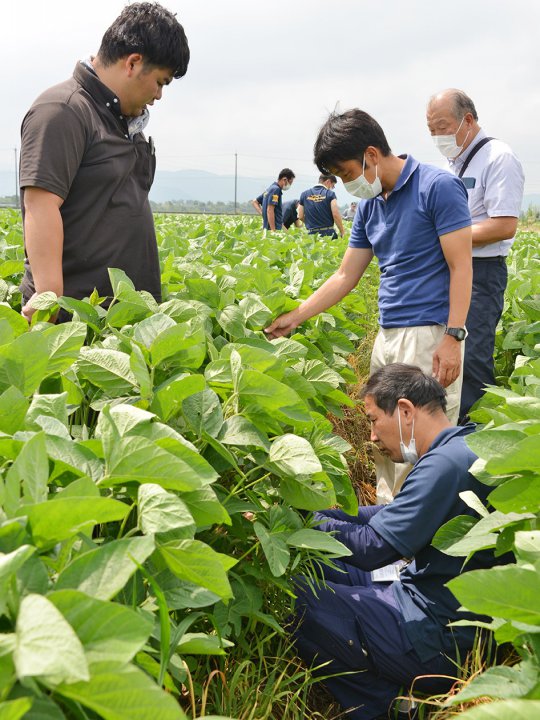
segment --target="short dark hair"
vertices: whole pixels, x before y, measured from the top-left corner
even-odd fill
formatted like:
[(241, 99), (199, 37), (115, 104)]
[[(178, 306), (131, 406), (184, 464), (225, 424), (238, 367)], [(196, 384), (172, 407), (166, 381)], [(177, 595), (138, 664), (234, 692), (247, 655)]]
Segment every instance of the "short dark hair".
[(441, 410), (445, 413), (447, 403), (445, 390), (436, 379), (424, 373), (419, 367), (402, 363), (392, 363), (377, 370), (368, 380), (361, 392), (361, 397), (372, 396), (377, 406), (387, 414), (391, 414), (395, 411), (399, 399), (407, 399), (416, 407), (421, 407), (431, 413)]
[(171, 70), (174, 78), (181, 78), (187, 71), (190, 55), (187, 39), (183, 28), (176, 19), (175, 15), (157, 3), (141, 2), (126, 6), (121, 13), (104, 34), (98, 54), (99, 59), (106, 67), (133, 53), (142, 54), (145, 65), (163, 68)]
[(293, 180), (296, 177), (293, 171), (289, 168), (285, 168), (280, 171), (280, 172), (278, 176), (278, 180), (285, 178), (289, 180)]
[(358, 109), (353, 109), (340, 114), (332, 113), (320, 130), (314, 146), (314, 161), (321, 173), (328, 174), (341, 162), (351, 160), (363, 160), (364, 153), (368, 146), (373, 146), (379, 149), (384, 156), (389, 156), (391, 150), (383, 131), (379, 124), (367, 113)]
[(322, 173), (319, 177), (319, 182), (323, 183), (329, 180), (336, 185), (337, 181), (337, 180), (336, 176), (332, 174)]

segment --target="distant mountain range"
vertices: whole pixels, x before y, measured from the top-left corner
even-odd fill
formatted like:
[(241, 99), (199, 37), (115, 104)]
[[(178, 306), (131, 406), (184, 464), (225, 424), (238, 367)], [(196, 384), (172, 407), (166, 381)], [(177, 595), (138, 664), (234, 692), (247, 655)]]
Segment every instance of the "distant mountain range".
[[(203, 202), (234, 201), (234, 175), (221, 175), (199, 170), (180, 170), (178, 171), (157, 171), (150, 195), (150, 199), (156, 202), (165, 202), (171, 200), (197, 200)], [(237, 181), (237, 202), (245, 202), (255, 197), (268, 187), (275, 178), (269, 177), (248, 177), (238, 176)], [(284, 196), (288, 199), (297, 198), (303, 190), (312, 186), (317, 179), (317, 171), (310, 176), (297, 176), (292, 189)], [(15, 188), (14, 172), (0, 171), (0, 197), (13, 195)], [(523, 197), (522, 209), (526, 210), (531, 204), (540, 208), (540, 194), (530, 194)], [(351, 198), (338, 183), (337, 192), (339, 204), (348, 204)]]

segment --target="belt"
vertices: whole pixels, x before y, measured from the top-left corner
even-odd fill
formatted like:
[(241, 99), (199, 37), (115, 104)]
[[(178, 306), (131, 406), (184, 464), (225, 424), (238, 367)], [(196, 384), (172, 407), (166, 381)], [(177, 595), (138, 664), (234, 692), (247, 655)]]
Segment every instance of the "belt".
[(329, 226), (327, 227), (322, 227), (308, 228), (309, 232), (315, 232), (321, 230), (333, 230), (334, 228), (334, 226)]
[(506, 261), (506, 256), (500, 255), (499, 256), (477, 257), (473, 256), (473, 262), (496, 262), (500, 263)]

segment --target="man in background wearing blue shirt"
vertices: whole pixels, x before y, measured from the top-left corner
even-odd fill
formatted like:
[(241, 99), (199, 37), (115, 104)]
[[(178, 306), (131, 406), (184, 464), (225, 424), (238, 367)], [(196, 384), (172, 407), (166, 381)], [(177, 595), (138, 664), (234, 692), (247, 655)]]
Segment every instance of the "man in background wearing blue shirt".
[[(459, 611), (459, 603), (445, 585), (462, 571), (463, 558), (444, 555), (430, 544), (438, 528), (456, 516), (477, 516), (459, 494), (472, 491), (484, 502), (491, 489), (468, 472), (476, 457), (464, 441), (475, 425), (452, 427), (445, 413), (446, 393), (439, 383), (416, 367), (398, 363), (383, 367), (370, 377), (363, 391), (367, 416), (371, 423), (371, 439), (394, 463), (406, 460), (415, 464), (398, 495), (390, 505), (360, 507), (357, 516), (350, 516), (339, 510), (327, 510), (316, 514), (320, 531), (331, 532), (352, 552), (344, 561), (334, 561), (338, 569), (323, 568), (327, 587), (317, 587), (317, 596), (300, 578), (296, 613), (299, 620), (294, 632), (299, 655), (309, 664), (330, 663), (318, 671), (322, 674), (351, 673), (324, 681), (344, 709), (357, 708), (346, 715), (352, 720), (369, 720), (386, 715), (393, 700), (414, 683), (414, 689), (431, 694), (447, 692), (457, 674), (456, 660), (463, 659), (474, 644), (476, 627), (448, 627), (449, 623), (461, 619), (478, 619), (472, 614)], [(475, 553), (467, 562), (466, 571), (485, 568), (511, 561), (511, 555), (495, 559), (492, 550)]]
[(466, 416), (472, 406), (482, 395), (487, 384), (495, 384), (493, 356), (496, 328), (502, 313), (507, 279), (506, 257), (513, 242), (521, 209), (524, 186), (524, 176), (521, 164), (509, 146), (501, 141), (487, 136), (478, 123), (478, 116), (473, 102), (462, 90), (448, 89), (430, 98), (427, 110), (428, 127), (438, 149), (447, 158), (450, 171), (462, 179), (467, 190), (469, 206), (472, 218), (473, 270), (473, 284), (471, 302), (466, 323), (468, 334), (465, 351), (460, 417)]
[(317, 185), (303, 192), (300, 197), (298, 213), (300, 220), (304, 221), (309, 234), (315, 234), (337, 238), (337, 234), (334, 228), (334, 223), (338, 228), (342, 238), (344, 234), (344, 228), (334, 189), (338, 179), (333, 175), (321, 174)]
[[(448, 414), (451, 421), (457, 422), (461, 389), (463, 340), (471, 289), (471, 221), (465, 188), (460, 180), (444, 170), (420, 163), (410, 155), (397, 156), (392, 153), (382, 129), (372, 117), (355, 108), (340, 115), (332, 114), (320, 131), (315, 146), (315, 162), (320, 171), (340, 176), (348, 193), (361, 198), (353, 222), (349, 244), (339, 269), (314, 293), (293, 310), (277, 318), (266, 330), (270, 337), (285, 336), (306, 320), (334, 305), (355, 288), (373, 257), (377, 258), (381, 272), (378, 302), (380, 328), (372, 351), (371, 372), (386, 364), (400, 362), (415, 364), (438, 379), (448, 392)], [(389, 502), (398, 491), (410, 466), (398, 467), (387, 458), (375, 452), (378, 502)]]
[(269, 187), (263, 194), (262, 210), (263, 226), (264, 230), (269, 230), (274, 231), (282, 229), (283, 218), (282, 207), (282, 193), (289, 190), (293, 183), (295, 176), (294, 172), (290, 168), (285, 168), (278, 174), (278, 180), (273, 183)]

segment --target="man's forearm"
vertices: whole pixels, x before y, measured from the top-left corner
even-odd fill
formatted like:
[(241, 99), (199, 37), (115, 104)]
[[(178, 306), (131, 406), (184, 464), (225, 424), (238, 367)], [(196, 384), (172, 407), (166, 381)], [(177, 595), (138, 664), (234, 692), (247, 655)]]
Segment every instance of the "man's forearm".
[(512, 239), (516, 233), (518, 220), (517, 218), (508, 216), (502, 217), (493, 217), (472, 225), (472, 239), (473, 247), (479, 247), (495, 243), (503, 240)]
[(274, 206), (268, 204), (267, 209), (267, 219), (270, 230), (274, 230), (276, 229), (275, 224), (275, 211)]
[(463, 327), (465, 324), (469, 308), (471, 298), (472, 280), (472, 267), (470, 263), (450, 268), (449, 301), (449, 312), (447, 324), (448, 327)]
[(54, 291), (58, 296), (63, 294), (62, 254), (64, 237), (62, 220), (59, 208), (51, 206), (35, 208), (31, 206), (26, 207), (24, 229), (25, 233), (25, 246), (36, 292)]

